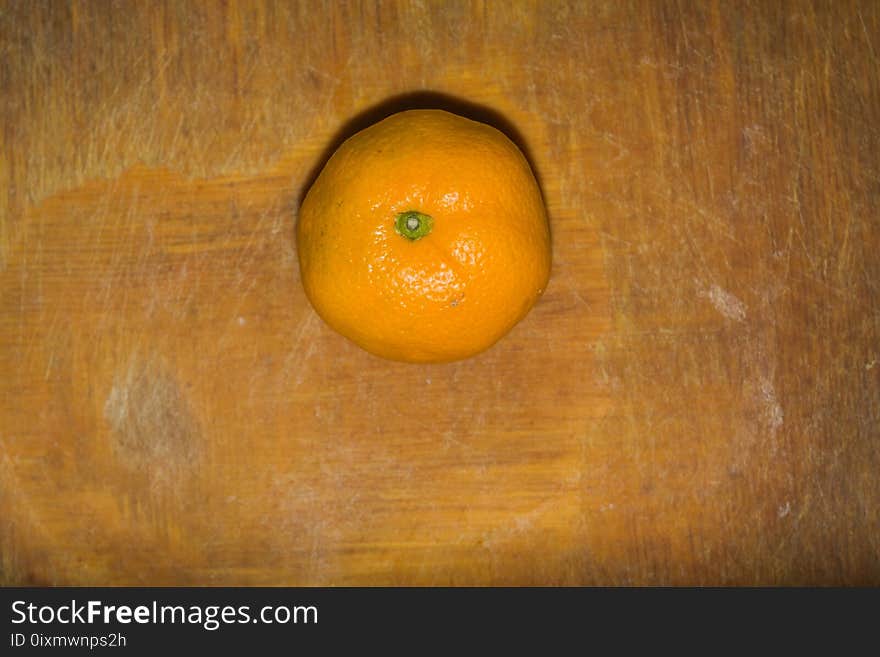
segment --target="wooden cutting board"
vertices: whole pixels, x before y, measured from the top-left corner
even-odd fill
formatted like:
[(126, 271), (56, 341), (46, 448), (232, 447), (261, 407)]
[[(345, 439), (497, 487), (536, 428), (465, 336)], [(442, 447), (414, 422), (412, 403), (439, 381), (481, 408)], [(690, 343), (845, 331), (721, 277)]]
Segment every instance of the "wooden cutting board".
[[(409, 3), (254, 3), (5, 3), (0, 10), (0, 194), (0, 584), (320, 584), (880, 584), (880, 94), (880, 5), (873, 3)], [(373, 358), (327, 328), (310, 308), (299, 283), (293, 230), (300, 198), (336, 143), (355, 130), (401, 108), (447, 108), (497, 124), (524, 147), (541, 182), (552, 223), (555, 268), (547, 292), (532, 313), (501, 343), (477, 358), (441, 366), (404, 365)]]

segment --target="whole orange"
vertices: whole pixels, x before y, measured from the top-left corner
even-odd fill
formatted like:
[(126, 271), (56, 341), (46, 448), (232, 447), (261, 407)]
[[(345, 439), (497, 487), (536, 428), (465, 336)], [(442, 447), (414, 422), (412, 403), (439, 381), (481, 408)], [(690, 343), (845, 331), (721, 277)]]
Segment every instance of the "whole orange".
[(539, 187), (523, 154), (505, 135), (493, 127), (440, 110), (412, 110), (394, 114), (347, 139), (330, 158), (303, 200), (297, 223), (297, 243), (302, 282), (309, 300), (327, 324), (371, 353), (390, 359), (412, 362), (442, 362), (466, 358), (489, 348), (527, 314), (547, 285), (552, 259), (548, 223)]

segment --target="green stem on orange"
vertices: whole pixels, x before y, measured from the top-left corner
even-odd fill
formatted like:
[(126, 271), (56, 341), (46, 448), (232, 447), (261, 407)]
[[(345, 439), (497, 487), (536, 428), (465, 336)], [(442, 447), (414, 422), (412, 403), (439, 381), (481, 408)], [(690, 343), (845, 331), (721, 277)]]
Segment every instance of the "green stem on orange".
[(395, 223), (395, 229), (397, 233), (412, 241), (417, 240), (429, 234), (433, 226), (433, 217), (416, 211), (409, 211), (398, 214)]

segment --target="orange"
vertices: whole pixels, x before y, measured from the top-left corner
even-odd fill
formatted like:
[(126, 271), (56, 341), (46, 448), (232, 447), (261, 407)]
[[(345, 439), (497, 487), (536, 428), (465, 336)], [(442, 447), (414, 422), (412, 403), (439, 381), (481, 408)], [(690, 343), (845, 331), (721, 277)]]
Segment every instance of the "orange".
[(312, 306), (328, 325), (369, 352), (389, 359), (412, 362), (446, 362), (470, 357), (492, 346), (528, 313), (545, 288), (550, 274), (551, 254), (548, 221), (538, 184), (523, 154), (503, 133), (488, 125), (440, 110), (412, 110), (395, 114), (350, 137), (333, 154), (309, 190), (300, 209), (297, 226), (297, 244), (302, 283)]

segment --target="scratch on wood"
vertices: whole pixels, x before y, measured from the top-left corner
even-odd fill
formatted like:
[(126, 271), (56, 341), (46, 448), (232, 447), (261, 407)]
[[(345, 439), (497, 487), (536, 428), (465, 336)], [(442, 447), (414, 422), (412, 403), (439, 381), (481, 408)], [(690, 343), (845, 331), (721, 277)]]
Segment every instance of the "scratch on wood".
[(775, 433), (782, 425), (784, 421), (784, 416), (782, 408), (777, 399), (774, 386), (771, 380), (765, 376), (761, 376), (759, 382), (759, 389), (761, 398), (764, 405), (765, 422), (772, 433)]
[(314, 353), (315, 347), (314, 340), (309, 339), (309, 345), (303, 354), (302, 344), (313, 332), (317, 324), (317, 315), (309, 311), (299, 324), (296, 334), (291, 343), (290, 349), (284, 361), (282, 368), (282, 376), (279, 380), (280, 385), (287, 386), (295, 364), (299, 366), (293, 383), (298, 386), (303, 382), (305, 374), (304, 366)]
[(741, 323), (745, 321), (747, 313), (745, 304), (736, 296), (717, 285), (713, 284), (708, 291), (700, 294), (702, 296), (707, 296), (715, 309), (723, 316), (730, 320)]
[(502, 526), (489, 531), (483, 539), (483, 545), (491, 550), (508, 541), (533, 529), (540, 518), (558, 506), (558, 498), (552, 497), (545, 500), (530, 510), (513, 518), (512, 524)]
[(871, 39), (863, 17), (860, 9), (857, 9), (856, 13), (860, 22), (868, 49), (872, 59), (877, 63), (877, 56)]

